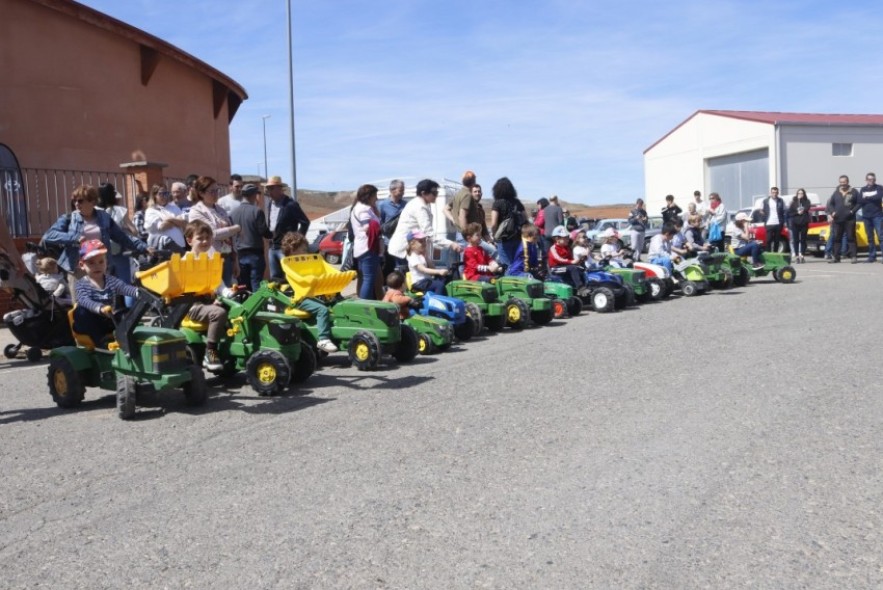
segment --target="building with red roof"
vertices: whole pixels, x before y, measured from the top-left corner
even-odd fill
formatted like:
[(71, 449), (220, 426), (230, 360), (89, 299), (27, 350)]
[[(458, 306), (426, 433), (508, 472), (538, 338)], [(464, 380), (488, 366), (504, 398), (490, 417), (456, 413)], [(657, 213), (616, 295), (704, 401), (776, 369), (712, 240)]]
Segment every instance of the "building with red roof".
[(663, 206), (665, 194), (673, 194), (680, 205), (685, 208), (695, 190), (701, 190), (704, 199), (709, 192), (719, 192), (729, 210), (752, 206), (756, 199), (767, 195), (771, 186), (778, 186), (782, 195), (792, 194), (800, 187), (824, 201), (836, 185), (838, 176), (845, 173), (858, 185), (867, 171), (876, 171), (883, 163), (883, 115), (861, 114), (827, 114), (708, 110), (699, 110), (650, 146), (644, 152), (645, 189), (649, 210), (654, 213)]

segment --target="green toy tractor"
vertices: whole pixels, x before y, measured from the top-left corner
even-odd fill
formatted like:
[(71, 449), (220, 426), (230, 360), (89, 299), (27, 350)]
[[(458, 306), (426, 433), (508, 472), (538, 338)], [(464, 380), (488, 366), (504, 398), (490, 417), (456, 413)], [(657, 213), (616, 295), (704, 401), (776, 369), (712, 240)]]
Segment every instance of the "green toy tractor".
[[(48, 379), (50, 394), (58, 407), (73, 408), (82, 403), (87, 386), (116, 392), (117, 409), (120, 419), (130, 419), (135, 416), (138, 395), (149, 390), (157, 391), (181, 387), (188, 406), (200, 406), (207, 400), (207, 389), (202, 369), (188, 358), (186, 338), (180, 330), (142, 325), (141, 321), (147, 312), (162, 306), (162, 300), (144, 288), (140, 288), (138, 297), (131, 309), (119, 316), (113, 335), (114, 340), (105, 345), (93, 342), (89, 336), (73, 333), (76, 345), (55, 348), (49, 354)], [(179, 297), (189, 299), (192, 294), (204, 291), (204, 281), (211, 272), (207, 261), (198, 261), (183, 268), (169, 269), (157, 274), (157, 281), (164, 284), (163, 296), (173, 303)], [(73, 326), (73, 309), (69, 315)]]
[(305, 328), (301, 335), (304, 341), (315, 347), (319, 338), (315, 318), (309, 313), (296, 307), (297, 303), (307, 297), (324, 298), (329, 307), (332, 323), (332, 341), (340, 348), (346, 351), (351, 362), (360, 370), (376, 369), (382, 354), (390, 354), (400, 362), (410, 362), (418, 354), (418, 336), (413, 328), (401, 322), (398, 306), (392, 303), (368, 300), (343, 298), (340, 293), (356, 276), (355, 271), (340, 272), (317, 254), (303, 254), (282, 258), (281, 265), (293, 293), (290, 298), (283, 296), (287, 303), (282, 308), (284, 313), (301, 320)]

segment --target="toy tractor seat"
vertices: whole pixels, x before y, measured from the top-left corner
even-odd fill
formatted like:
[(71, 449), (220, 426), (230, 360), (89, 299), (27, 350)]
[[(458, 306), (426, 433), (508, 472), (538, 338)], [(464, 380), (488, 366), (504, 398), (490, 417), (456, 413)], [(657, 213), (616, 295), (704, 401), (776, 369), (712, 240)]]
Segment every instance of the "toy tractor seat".
[(356, 276), (356, 271), (348, 271), (342, 272), (326, 262), (319, 254), (305, 254), (285, 257), (281, 260), (281, 265), (289, 284), (294, 290), (292, 300), (296, 303), (306, 298), (327, 295), (338, 295)]
[[(74, 314), (77, 306), (75, 304), (67, 313), (70, 330), (76, 345), (91, 351), (96, 349), (115, 350), (119, 347), (112, 334), (108, 334), (103, 342), (96, 344), (89, 335), (79, 333), (74, 330)], [(97, 346), (104, 343), (104, 347)]]
[(304, 320), (308, 320), (314, 316), (308, 311), (295, 307), (291, 307), (286, 309), (284, 313), (289, 316), (299, 319)]
[(405, 273), (405, 283), (407, 290), (417, 295), (423, 295), (422, 291), (415, 291), (413, 287), (413, 280), (412, 275), (410, 271)]
[(181, 322), (181, 327), (200, 333), (206, 333), (208, 329), (208, 322), (202, 322), (191, 319), (188, 314)]

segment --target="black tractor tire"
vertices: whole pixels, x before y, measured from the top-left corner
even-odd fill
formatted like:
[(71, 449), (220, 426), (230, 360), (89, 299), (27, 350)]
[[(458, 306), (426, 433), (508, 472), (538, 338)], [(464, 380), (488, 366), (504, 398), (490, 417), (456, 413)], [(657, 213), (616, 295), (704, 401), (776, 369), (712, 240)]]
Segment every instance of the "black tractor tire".
[(484, 318), (480, 308), (474, 302), (466, 302), (465, 305), (467, 315), (472, 319), (474, 323), (473, 328), (474, 332), (474, 336), (479, 336), (484, 329)]
[(577, 296), (571, 296), (567, 301), (568, 314), (572, 317), (580, 315), (583, 309), (583, 303), (581, 299)]
[(291, 369), (287, 358), (277, 350), (264, 349), (255, 353), (248, 359), (245, 369), (247, 381), (252, 388), (261, 396), (268, 396), (283, 392), (288, 388), (291, 378)]
[(454, 325), (453, 328), (455, 337), (460, 341), (463, 342), (469, 341), (475, 334), (475, 324), (472, 318), (467, 315), (463, 323)]
[(654, 301), (658, 301), (662, 299), (665, 295), (666, 288), (664, 283), (660, 279), (656, 278), (650, 278), (648, 281), (648, 290), (650, 299)]
[(421, 355), (430, 355), (436, 352), (436, 348), (431, 338), (428, 334), (418, 334), (418, 353)]
[(208, 398), (208, 388), (203, 371), (199, 366), (190, 366), (190, 380), (182, 385), (186, 405), (192, 407), (196, 407), (204, 405)]
[(308, 380), (311, 375), (315, 372), (318, 362), (316, 354), (312, 347), (303, 341), (300, 347), (300, 355), (296, 361), (291, 365), (292, 370), (291, 383), (300, 384)]
[(205, 353), (205, 345), (194, 343), (186, 345), (186, 351), (190, 362), (197, 367), (202, 367)]
[(376, 335), (370, 332), (364, 331), (359, 331), (353, 335), (348, 345), (348, 356), (351, 363), (360, 371), (364, 371), (376, 369), (381, 356), (381, 345)]
[(490, 332), (499, 332), (503, 330), (506, 324), (506, 319), (505, 315), (501, 315), (495, 316), (488, 316), (486, 319), (485, 324)]
[(15, 359), (21, 347), (21, 344), (10, 344), (4, 347), (4, 356), (8, 359)]
[(563, 300), (558, 298), (551, 299), (551, 306), (552, 316), (556, 319), (560, 319), (569, 317), (569, 312), (567, 303)]
[(520, 330), (526, 328), (530, 322), (530, 311), (527, 305), (523, 300), (516, 298), (512, 298), (506, 303), (505, 310), (506, 325), (515, 330)]
[(744, 287), (749, 283), (750, 279), (750, 274), (747, 268), (743, 267), (740, 267), (739, 271), (734, 277), (734, 282), (736, 286), (740, 287)]
[(796, 279), (797, 274), (795, 269), (791, 266), (786, 266), (781, 268), (778, 272), (779, 280), (783, 283), (787, 284), (794, 283)]
[(73, 408), (80, 404), (84, 398), (85, 388), (80, 375), (66, 357), (52, 357), (48, 366), (48, 382), (50, 394), (59, 408)]
[(38, 347), (30, 347), (27, 351), (26, 356), (27, 360), (33, 363), (39, 362), (43, 356), (42, 350)]
[(681, 290), (682, 294), (686, 297), (691, 297), (699, 293), (696, 283), (692, 281), (683, 281), (681, 284)]
[(598, 313), (609, 313), (615, 311), (615, 297), (612, 291), (605, 287), (599, 287), (593, 291), (590, 297), (593, 310)]
[(418, 354), (418, 336), (415, 330), (410, 326), (406, 324), (401, 324), (401, 337), (393, 352), (393, 356), (399, 363), (407, 363), (412, 361)]
[(134, 377), (123, 374), (117, 374), (116, 379), (116, 398), (117, 412), (119, 417), (124, 420), (129, 420), (133, 418), (136, 412), (137, 390), (137, 383)]
[(531, 321), (535, 324), (540, 326), (549, 324), (554, 318), (554, 313), (551, 307), (547, 310), (539, 310), (531, 312)]

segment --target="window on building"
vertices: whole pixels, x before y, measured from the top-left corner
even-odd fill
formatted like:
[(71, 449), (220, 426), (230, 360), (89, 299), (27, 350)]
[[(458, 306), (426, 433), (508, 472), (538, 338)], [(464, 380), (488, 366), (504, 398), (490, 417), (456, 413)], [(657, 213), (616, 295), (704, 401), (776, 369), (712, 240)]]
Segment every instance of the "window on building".
[(853, 154), (853, 143), (832, 143), (832, 155), (836, 157), (851, 157)]

